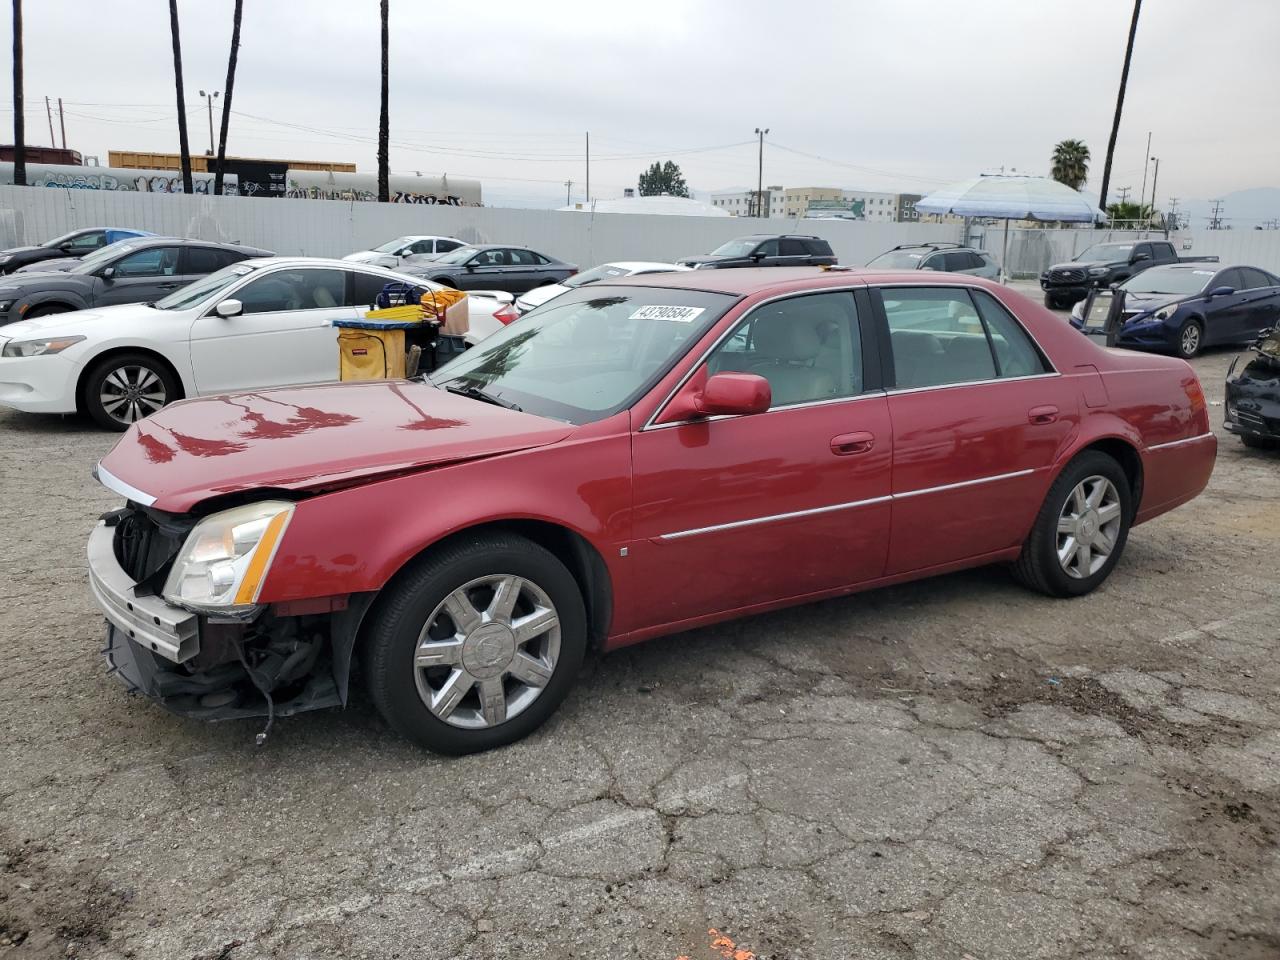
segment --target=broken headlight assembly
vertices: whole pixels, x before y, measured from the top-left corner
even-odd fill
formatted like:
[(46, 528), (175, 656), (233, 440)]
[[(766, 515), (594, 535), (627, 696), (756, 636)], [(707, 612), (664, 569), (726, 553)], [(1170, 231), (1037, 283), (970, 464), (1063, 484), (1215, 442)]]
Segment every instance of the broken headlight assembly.
[(166, 602), (198, 613), (243, 618), (255, 612), (260, 590), (293, 511), (293, 504), (285, 501), (263, 501), (219, 512), (201, 520), (188, 535), (174, 562), (163, 589)]

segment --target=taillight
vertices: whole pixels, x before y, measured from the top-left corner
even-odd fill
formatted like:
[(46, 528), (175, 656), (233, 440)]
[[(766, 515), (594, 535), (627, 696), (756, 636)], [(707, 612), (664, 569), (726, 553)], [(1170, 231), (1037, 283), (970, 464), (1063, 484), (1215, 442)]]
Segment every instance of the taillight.
[(519, 318), (519, 312), (509, 303), (504, 305), (492, 315), (502, 324), (507, 325)]
[(1196, 413), (1206, 409), (1206, 398), (1199, 380), (1193, 376), (1190, 380), (1184, 381), (1183, 386), (1184, 390), (1190, 402), (1192, 412)]

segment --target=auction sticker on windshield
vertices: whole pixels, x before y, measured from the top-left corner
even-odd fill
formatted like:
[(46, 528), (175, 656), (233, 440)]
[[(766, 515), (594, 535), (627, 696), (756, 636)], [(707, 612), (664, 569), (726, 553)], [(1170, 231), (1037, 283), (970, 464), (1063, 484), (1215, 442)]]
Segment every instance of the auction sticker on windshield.
[(706, 310), (702, 307), (653, 305), (648, 305), (639, 308), (630, 315), (629, 319), (638, 320), (664, 320), (683, 323), (690, 323)]

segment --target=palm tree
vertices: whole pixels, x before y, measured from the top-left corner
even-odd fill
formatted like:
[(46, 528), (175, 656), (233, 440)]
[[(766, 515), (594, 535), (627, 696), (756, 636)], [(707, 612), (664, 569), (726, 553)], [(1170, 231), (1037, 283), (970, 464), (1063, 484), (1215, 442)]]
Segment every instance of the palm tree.
[(1089, 162), (1091, 158), (1090, 150), (1081, 140), (1067, 139), (1056, 144), (1051, 160), (1052, 165), (1051, 174), (1052, 178), (1076, 190), (1081, 189), (1087, 179)]
[(178, 120), (181, 174), (184, 192), (189, 195), (193, 193), (193, 188), (186, 120), (185, 101), (183, 83), (177, 0), (169, 0)]
[(26, 185), (25, 139), (23, 75), (23, 48), (21, 0), (13, 0), (13, 86), (14, 132), (14, 162), (13, 181), (14, 185)]
[(1134, 8), (1127, 43), (1120, 81), (1117, 103), (1107, 150), (1098, 207), (1103, 210), (1107, 209), (1107, 197), (1115, 147), (1120, 123), (1141, 4), (1141, 0), (1134, 0)]
[(215, 196), (220, 196), (223, 190), (224, 168), (229, 121), (240, 39), (243, 0), (235, 0), (233, 15), (233, 27), (227, 77), (224, 89), (224, 96), (213, 192)]
[(378, 140), (378, 202), (388, 202), (390, 198), (389, 191), (389, 42), (388, 35), (389, 13), (389, 0), (381, 0), (381, 107)]

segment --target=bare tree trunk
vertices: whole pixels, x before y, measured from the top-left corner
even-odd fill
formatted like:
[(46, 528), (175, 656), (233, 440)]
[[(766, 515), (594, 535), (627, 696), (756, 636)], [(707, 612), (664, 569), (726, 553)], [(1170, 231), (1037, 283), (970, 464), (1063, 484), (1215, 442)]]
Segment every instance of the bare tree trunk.
[(378, 201), (387, 203), (390, 199), (389, 182), (389, 5), (389, 0), (381, 0), (381, 108), (378, 141)]
[(220, 133), (215, 172), (214, 195), (221, 196), (223, 191), (224, 168), (229, 121), (238, 55), (242, 18), (243, 0), (235, 0), (233, 16), (233, 29), (226, 82), (224, 89), (224, 94)]
[(1107, 208), (1107, 197), (1115, 147), (1119, 129), (1136, 32), (1142, 0), (1134, 0), (1134, 6), (1123, 65), (1114, 119), (1107, 150), (1100, 193), (1099, 208), (1105, 212)]
[(14, 115), (14, 162), (13, 181), (14, 185), (26, 185), (26, 159), (23, 72), (23, 37), (21, 0), (13, 0), (13, 93)]
[(189, 195), (194, 192), (193, 188), (185, 108), (177, 0), (169, 0), (178, 121), (181, 173), (184, 192)]

